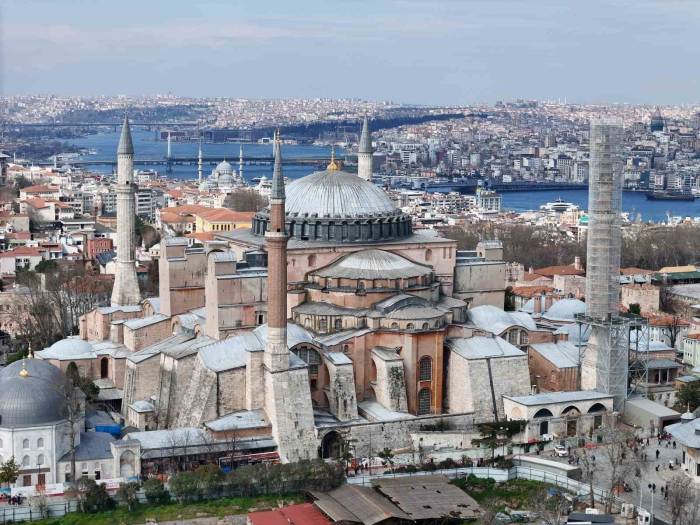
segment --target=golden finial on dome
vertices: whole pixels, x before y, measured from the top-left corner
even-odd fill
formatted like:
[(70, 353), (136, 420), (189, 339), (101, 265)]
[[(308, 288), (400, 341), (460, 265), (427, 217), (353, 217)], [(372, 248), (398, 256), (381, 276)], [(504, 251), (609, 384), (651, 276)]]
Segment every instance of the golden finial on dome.
[(340, 169), (340, 161), (337, 161), (335, 155), (335, 147), (333, 144), (332, 149), (331, 156), (331, 160), (327, 167), (327, 171), (339, 171)]
[(19, 376), (25, 378), (29, 376), (29, 372), (26, 368), (26, 365), (24, 359), (22, 362), (22, 369), (19, 373)]

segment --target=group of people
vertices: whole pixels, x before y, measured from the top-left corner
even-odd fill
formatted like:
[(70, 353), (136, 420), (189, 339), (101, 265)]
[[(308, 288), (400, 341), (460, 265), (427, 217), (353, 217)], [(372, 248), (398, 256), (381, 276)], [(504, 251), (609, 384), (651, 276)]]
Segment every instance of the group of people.
[(0, 494), (0, 501), (2, 501), (6, 502), (10, 505), (20, 505), (24, 502), (24, 498), (19, 494), (15, 496), (9, 496), (6, 494)]

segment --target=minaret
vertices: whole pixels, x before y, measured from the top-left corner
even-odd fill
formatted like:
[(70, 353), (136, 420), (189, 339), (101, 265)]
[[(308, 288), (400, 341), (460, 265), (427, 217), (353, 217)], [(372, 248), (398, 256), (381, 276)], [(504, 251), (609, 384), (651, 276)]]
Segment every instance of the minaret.
[(317, 457), (317, 444), (307, 367), (296, 365), (290, 368), (290, 357), (287, 342), (287, 236), (285, 229), (285, 189), (282, 171), (279, 131), (275, 134), (274, 151), (275, 160), (270, 199), (270, 225), (265, 235), (268, 258), (268, 292), (267, 337), (263, 361), (265, 382), (265, 412), (272, 426), (272, 433), (278, 447), (281, 462), (291, 462)]
[(171, 158), (171, 133), (172, 132), (168, 131), (167, 140), (167, 149), (166, 158), (169, 159)]
[(368, 120), (365, 115), (360, 140), (358, 146), (358, 176), (363, 179), (371, 181), (372, 177), (372, 169), (373, 153), (371, 139), (371, 135), (369, 131)]
[(202, 149), (202, 146), (201, 137), (199, 141), (198, 156), (198, 181), (201, 185), (203, 172)]
[(135, 250), (135, 197), (136, 187), (133, 181), (133, 158), (134, 152), (131, 134), (127, 117), (125, 117), (117, 153), (117, 182), (116, 186), (117, 202), (117, 226), (116, 247), (117, 255), (115, 280), (110, 303), (114, 306), (121, 306), (139, 304), (141, 299), (137, 278), (134, 258)]
[(238, 173), (241, 182), (243, 182), (244, 181), (243, 176), (243, 146), (241, 142), (239, 152), (239, 175)]

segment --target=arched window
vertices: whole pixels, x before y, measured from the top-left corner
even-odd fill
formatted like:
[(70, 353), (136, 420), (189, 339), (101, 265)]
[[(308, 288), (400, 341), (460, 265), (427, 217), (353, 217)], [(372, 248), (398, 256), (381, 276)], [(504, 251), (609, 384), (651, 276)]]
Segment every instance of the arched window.
[(428, 330), (429, 328), (429, 322), (428, 324), (427, 322), (422, 324), (422, 329), (424, 330)]
[(337, 330), (342, 330), (342, 319), (338, 318), (334, 320), (334, 329)]
[(44, 446), (44, 439), (42, 438), (38, 438), (37, 443), (37, 448), (43, 448)]
[(109, 361), (107, 357), (103, 357), (100, 362), (100, 376), (103, 380), (104, 379), (108, 377), (109, 365)]
[(25, 438), (22, 443), (22, 448), (24, 449), (28, 449), (30, 448), (30, 444), (29, 439), (27, 439)]
[(539, 410), (534, 414), (533, 418), (542, 418), (546, 417), (550, 418), (554, 416), (553, 415), (551, 411), (545, 408), (543, 408)]
[(321, 363), (321, 358), (319, 354), (315, 349), (304, 346), (291, 350), (295, 355), (304, 361), (308, 366), (308, 371), (312, 389), (315, 388), (318, 377), (319, 366)]
[(419, 362), (419, 381), (430, 381), (432, 378), (432, 359), (426, 356), (421, 358)]
[(413, 330), (415, 327), (413, 323), (408, 323), (406, 326), (407, 329), (409, 330)]
[(44, 456), (43, 454), (39, 454), (37, 457), (37, 466), (42, 466), (44, 463)]
[(22, 459), (22, 466), (24, 467), (28, 467), (30, 463), (30, 459), (28, 455), (24, 455)]
[(311, 269), (315, 266), (316, 262), (316, 255), (314, 254), (312, 254), (308, 256), (308, 265)]
[(417, 415), (425, 415), (430, 414), (431, 410), (431, 390), (427, 388), (419, 390), (418, 397), (418, 404)]
[(327, 319), (324, 317), (319, 320), (319, 331), (322, 332), (326, 332), (327, 330)]
[(398, 329), (399, 327), (398, 323), (394, 322), (392, 322), (390, 328), (393, 329)]
[(516, 328), (512, 330), (508, 331), (508, 342), (513, 345), (517, 346), (519, 343), (519, 332)]
[(425, 260), (427, 261), (431, 261), (432, 259), (432, 251), (431, 249), (427, 249), (425, 252)]

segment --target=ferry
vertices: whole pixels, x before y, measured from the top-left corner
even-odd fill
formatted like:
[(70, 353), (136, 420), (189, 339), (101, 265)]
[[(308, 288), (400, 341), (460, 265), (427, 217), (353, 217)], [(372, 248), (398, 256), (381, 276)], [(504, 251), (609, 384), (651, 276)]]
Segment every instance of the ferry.
[(544, 212), (548, 212), (563, 213), (569, 211), (574, 211), (579, 209), (579, 206), (573, 203), (564, 201), (560, 198), (558, 198), (553, 202), (549, 202), (540, 206), (540, 210)]
[(692, 193), (688, 192), (672, 191), (650, 191), (645, 194), (648, 200), (653, 200), (686, 201), (694, 201), (697, 197)]

